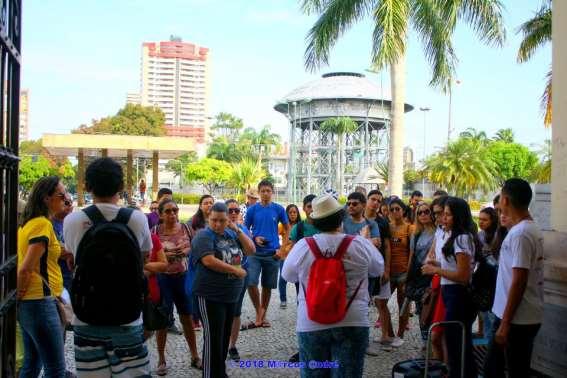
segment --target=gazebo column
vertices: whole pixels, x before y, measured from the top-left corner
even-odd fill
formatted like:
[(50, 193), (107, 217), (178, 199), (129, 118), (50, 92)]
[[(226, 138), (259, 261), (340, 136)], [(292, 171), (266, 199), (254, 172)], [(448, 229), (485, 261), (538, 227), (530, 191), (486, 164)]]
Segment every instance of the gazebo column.
[(133, 194), (133, 181), (132, 183), (133, 175), (133, 151), (129, 149), (127, 151), (126, 180), (126, 181), (128, 197), (131, 201)]
[(85, 169), (84, 150), (81, 148), (79, 148), (77, 158), (78, 162), (77, 183), (77, 203), (79, 207), (84, 206), (84, 193)]
[(101, 157), (106, 158), (108, 157), (108, 150), (107, 148), (103, 148), (101, 151)]
[(153, 151), (152, 164), (152, 193), (153, 199), (157, 199), (157, 193), (159, 189), (159, 180), (158, 176), (159, 168), (159, 152), (157, 151)]

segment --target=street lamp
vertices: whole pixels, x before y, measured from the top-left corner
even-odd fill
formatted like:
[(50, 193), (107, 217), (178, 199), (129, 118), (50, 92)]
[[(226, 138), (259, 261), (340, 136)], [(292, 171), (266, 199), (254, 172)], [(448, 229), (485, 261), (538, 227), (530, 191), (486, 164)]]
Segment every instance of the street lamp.
[[(447, 145), (449, 144), (451, 136), (452, 128), (452, 86), (453, 80), (451, 79), (449, 87), (449, 101), (448, 122), (448, 128), (447, 141)], [(459, 80), (454, 80), (454, 83), (458, 85), (462, 82)]]
[[(423, 156), (422, 165), (423, 163), (422, 169), (425, 164), (426, 154), (426, 114), (432, 109), (428, 107), (420, 107), (419, 110), (424, 113), (423, 114)], [(422, 173), (422, 192), (425, 193), (425, 177)]]

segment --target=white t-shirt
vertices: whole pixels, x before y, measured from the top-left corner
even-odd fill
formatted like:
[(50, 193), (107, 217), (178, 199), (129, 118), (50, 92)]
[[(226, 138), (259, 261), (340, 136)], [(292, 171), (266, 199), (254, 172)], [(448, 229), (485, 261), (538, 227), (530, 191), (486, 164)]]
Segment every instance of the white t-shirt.
[[(64, 221), (63, 231), (66, 250), (76, 255), (79, 244), (87, 230), (92, 226), (92, 222), (83, 211), (75, 211), (67, 216)], [(140, 211), (134, 210), (127, 225), (131, 230), (138, 240), (142, 253), (145, 254), (150, 252), (152, 248), (152, 244), (150, 232), (146, 216)], [(117, 205), (108, 203), (98, 203), (96, 205), (104, 217), (109, 221), (113, 220), (117, 216), (118, 212), (121, 207)], [(125, 325), (130, 326), (143, 324), (141, 315), (138, 320)], [(74, 317), (72, 323), (74, 325), (88, 325)]]
[(529, 269), (527, 285), (523, 297), (511, 322), (515, 324), (538, 324), (542, 322), (543, 316), (543, 305), (544, 301), (543, 294), (543, 264), (544, 260), (543, 251), (543, 237), (535, 222), (530, 220), (525, 220), (512, 227), (502, 244), (500, 252), (499, 266), (494, 304), (492, 310), (495, 315), (502, 319), (507, 302), (511, 284), (513, 268)]
[[(474, 241), (472, 236), (468, 234), (459, 235), (454, 242), (454, 248), (455, 256), (445, 257), (442, 251), (443, 247), (450, 237), (451, 235), (451, 231), (442, 233), (442, 235), (438, 232), (436, 242), (436, 260), (441, 263), (441, 269), (451, 271), (457, 271), (456, 255), (460, 253), (464, 253), (470, 256), (471, 273), (474, 269), (475, 261), (474, 257), (475, 253)], [(443, 277), (441, 277), (441, 285), (458, 284), (458, 283)]]
[[(340, 322), (333, 324), (321, 324), (308, 319), (304, 289), (306, 290), (311, 266), (315, 259), (304, 238), (297, 242), (290, 252), (284, 263), (281, 275), (288, 282), (299, 282), (300, 286), (298, 299), (297, 332), (308, 332), (340, 327), (369, 327), (368, 312), (369, 295), (368, 290), (368, 277), (377, 277), (382, 275), (384, 270), (384, 262), (382, 256), (370, 241), (360, 236), (356, 236), (349, 246), (344, 256), (343, 261), (347, 282), (347, 298), (351, 298), (360, 282), (362, 283), (344, 319)], [(340, 243), (344, 239), (345, 234), (328, 234), (324, 233), (313, 236), (323, 254), (327, 252), (334, 255)]]

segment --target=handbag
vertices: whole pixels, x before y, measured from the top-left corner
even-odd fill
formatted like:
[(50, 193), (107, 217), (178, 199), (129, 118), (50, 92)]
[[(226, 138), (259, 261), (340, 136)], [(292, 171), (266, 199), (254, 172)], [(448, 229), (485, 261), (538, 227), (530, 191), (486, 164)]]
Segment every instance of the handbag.
[(432, 321), (435, 311), (436, 306), (440, 292), (440, 288), (432, 288), (431, 286), (425, 289), (422, 299), (422, 307), (420, 315), (420, 326), (423, 328), (429, 327)]
[(494, 301), (498, 271), (498, 264), (492, 255), (487, 255), (479, 254), (476, 267), (472, 275), (471, 283), (469, 287), (469, 292), (471, 301), (475, 309), (479, 311), (487, 311), (491, 310)]
[[(73, 312), (72, 307), (70, 303), (66, 303), (61, 296), (54, 296), (52, 295), (48, 297), (52, 297), (55, 298), (58, 313), (62, 327), (65, 329), (71, 324), (71, 320), (73, 316)], [(51, 293), (52, 290), (47, 281), (43, 276), (40, 276), (43, 282), (50, 290)]]

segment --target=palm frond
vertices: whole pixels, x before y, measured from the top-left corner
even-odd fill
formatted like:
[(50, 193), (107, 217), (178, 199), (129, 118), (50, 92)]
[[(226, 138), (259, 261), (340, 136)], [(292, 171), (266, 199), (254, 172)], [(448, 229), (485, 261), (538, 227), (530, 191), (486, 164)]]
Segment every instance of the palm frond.
[(414, 28), (422, 41), (426, 58), (430, 64), (432, 69), (432, 78), (429, 85), (441, 88), (443, 91), (447, 91), (455, 74), (457, 59), (453, 49), (451, 38), (454, 25), (454, 21), (449, 22), (433, 0), (422, 0), (415, 2), (412, 8), (412, 19)]
[(328, 1), (310, 1), (319, 5), (322, 12), (319, 18), (309, 32), (307, 36), (307, 47), (304, 56), (306, 69), (310, 71), (314, 71), (324, 64), (328, 64), (330, 51), (337, 41), (340, 36), (355, 22), (366, 16), (369, 12), (372, 1), (366, 0), (332, 0)]
[(519, 27), (517, 32), (523, 34), (523, 39), (518, 50), (517, 61), (521, 63), (528, 61), (540, 47), (551, 41), (552, 37), (552, 15), (551, 4), (546, 2), (533, 18), (525, 22)]
[(552, 123), (552, 73), (551, 68), (546, 76), (547, 82), (544, 92), (541, 97), (541, 107), (544, 113), (544, 123), (545, 127), (550, 127)]
[(300, 3), (300, 8), (302, 12), (308, 15), (315, 13), (320, 12), (326, 7), (331, 0), (302, 0)]
[(502, 47), (506, 37), (502, 15), (503, 7), (502, 3), (498, 0), (441, 0), (441, 3), (451, 4), (455, 2), (459, 3), (459, 13), (458, 17), (465, 20), (475, 32), (481, 41), (487, 44)]
[(375, 24), (373, 35), (372, 64), (377, 68), (381, 69), (398, 61), (399, 57), (405, 55), (407, 40), (408, 24), (410, 13), (410, 5), (408, 0), (382, 0), (373, 11), (373, 17)]

